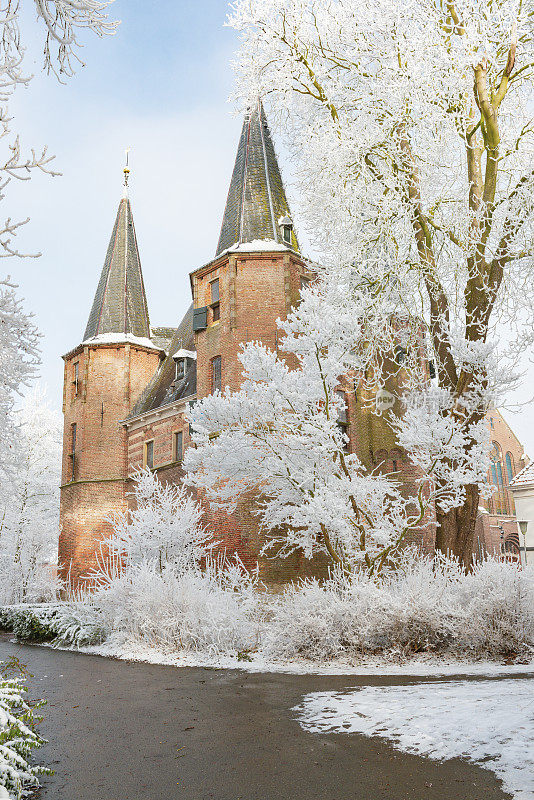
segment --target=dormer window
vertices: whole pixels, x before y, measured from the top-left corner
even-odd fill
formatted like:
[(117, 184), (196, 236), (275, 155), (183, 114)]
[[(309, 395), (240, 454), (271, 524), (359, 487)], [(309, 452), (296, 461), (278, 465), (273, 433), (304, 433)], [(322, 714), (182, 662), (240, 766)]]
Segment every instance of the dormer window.
[(175, 380), (180, 380), (184, 378), (185, 372), (185, 358), (181, 358), (177, 360), (176, 359)]
[(175, 382), (178, 382), (184, 379), (191, 366), (196, 359), (196, 352), (183, 349), (179, 349), (174, 355), (173, 358), (175, 362)]
[(280, 218), (279, 223), (280, 231), (281, 229), (282, 241), (287, 245), (291, 246), (292, 242), (292, 234), (293, 224), (291, 219), (288, 215)]

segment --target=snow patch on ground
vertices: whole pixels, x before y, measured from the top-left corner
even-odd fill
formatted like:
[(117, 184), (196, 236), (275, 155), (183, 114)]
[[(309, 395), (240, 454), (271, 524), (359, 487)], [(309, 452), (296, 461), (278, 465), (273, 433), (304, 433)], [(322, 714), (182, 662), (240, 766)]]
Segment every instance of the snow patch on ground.
[(456, 681), (444, 683), (425, 683), (409, 686), (366, 687), (345, 692), (320, 692), (307, 695), (300, 706), (293, 708), (302, 727), (313, 733), (355, 733), (386, 738), (398, 749), (439, 760), (461, 757), (491, 770), (503, 781), (503, 788), (512, 794), (515, 800), (532, 800), (534, 793), (534, 680), (517, 678), (505, 680)]
[(474, 663), (456, 661), (422, 660), (408, 661), (404, 663), (393, 663), (378, 659), (370, 660), (357, 664), (339, 662), (318, 664), (303, 660), (287, 662), (268, 660), (257, 654), (251, 654), (251, 661), (240, 660), (235, 656), (210, 656), (196, 652), (164, 653), (157, 649), (137, 643), (118, 647), (111, 642), (79, 648), (68, 647), (63, 649), (125, 660), (180, 667), (204, 667), (222, 669), (239, 669), (247, 672), (325, 675), (368, 676), (395, 676), (434, 677), (461, 676), (504, 677), (513, 675), (530, 676), (534, 677), (534, 663), (509, 665), (486, 661)]

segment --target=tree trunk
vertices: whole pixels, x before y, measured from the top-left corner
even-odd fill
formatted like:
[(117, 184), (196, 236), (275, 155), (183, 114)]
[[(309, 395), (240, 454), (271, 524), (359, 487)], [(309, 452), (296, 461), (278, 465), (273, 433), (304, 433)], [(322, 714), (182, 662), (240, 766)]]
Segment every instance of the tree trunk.
[(466, 497), (463, 505), (446, 512), (437, 511), (436, 550), (452, 555), (458, 558), (466, 570), (470, 570), (473, 564), (474, 551), (475, 529), (478, 511), (480, 493), (477, 485), (468, 485), (466, 489)]

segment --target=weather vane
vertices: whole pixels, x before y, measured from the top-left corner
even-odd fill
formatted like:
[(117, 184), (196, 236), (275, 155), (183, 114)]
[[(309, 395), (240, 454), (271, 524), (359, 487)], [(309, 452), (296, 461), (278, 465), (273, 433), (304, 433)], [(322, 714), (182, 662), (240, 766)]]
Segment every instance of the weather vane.
[(126, 161), (125, 166), (123, 171), (124, 173), (124, 185), (127, 189), (128, 185), (128, 181), (130, 172), (129, 165), (129, 153), (131, 149), (129, 146), (125, 151)]

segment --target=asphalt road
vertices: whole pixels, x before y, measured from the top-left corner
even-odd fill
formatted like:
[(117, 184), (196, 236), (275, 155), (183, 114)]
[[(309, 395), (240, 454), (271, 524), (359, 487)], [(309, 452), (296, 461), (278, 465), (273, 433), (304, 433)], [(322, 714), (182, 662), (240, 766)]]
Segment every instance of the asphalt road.
[(8, 636), (0, 634), (0, 661), (15, 655), (35, 676), (29, 681), (30, 697), (47, 699), (40, 731), (50, 742), (36, 753), (40, 763), (53, 767), (56, 775), (46, 778), (36, 796), (41, 800), (272, 800), (494, 800), (508, 798), (491, 772), (456, 759), (441, 763), (398, 752), (378, 738), (337, 734), (313, 734), (302, 730), (290, 711), (307, 692), (334, 690), (360, 685), (401, 684), (422, 680), (393, 677), (327, 677), (244, 673), (239, 671), (192, 668), (176, 668), (120, 661), (11, 643)]

